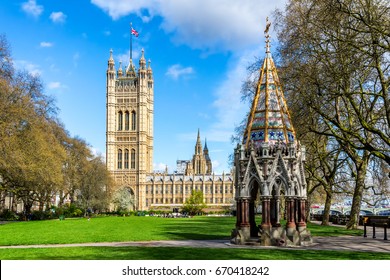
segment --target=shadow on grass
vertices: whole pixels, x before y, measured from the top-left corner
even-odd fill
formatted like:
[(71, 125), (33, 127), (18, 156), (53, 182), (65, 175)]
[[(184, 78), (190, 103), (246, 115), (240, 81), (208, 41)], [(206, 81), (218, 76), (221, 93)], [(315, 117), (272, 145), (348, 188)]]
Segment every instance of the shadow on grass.
[(390, 254), (382, 253), (355, 252), (347, 251), (338, 251), (296, 250), (266, 249), (253, 248), (249, 249), (229, 248), (225, 249), (207, 248), (169, 247), (75, 247), (71, 248), (51, 248), (29, 249), (4, 249), (0, 250), (0, 258), (3, 260), (17, 259), (15, 260), (375, 260), (390, 260)]
[(215, 218), (202, 217), (197, 219), (192, 220), (178, 224), (165, 224), (160, 227), (170, 239), (175, 240), (204, 240), (229, 239), (231, 231), (234, 227), (234, 223), (233, 223), (231, 218), (222, 218), (216, 224)]

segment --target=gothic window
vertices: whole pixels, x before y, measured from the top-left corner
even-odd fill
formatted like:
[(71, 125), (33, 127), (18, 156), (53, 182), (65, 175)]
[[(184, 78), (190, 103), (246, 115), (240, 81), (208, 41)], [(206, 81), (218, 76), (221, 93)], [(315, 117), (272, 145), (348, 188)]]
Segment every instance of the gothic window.
[(134, 111), (132, 111), (131, 116), (132, 126), (132, 130), (136, 130), (136, 112)]
[(118, 116), (118, 130), (122, 130), (123, 128), (123, 112), (121, 111), (119, 111)]
[(124, 167), (125, 169), (129, 169), (129, 150), (127, 149), (125, 149), (124, 158)]
[(130, 128), (129, 124), (130, 118), (129, 113), (127, 110), (125, 113), (125, 130), (129, 130), (129, 126)]
[(136, 167), (136, 158), (135, 149), (132, 149), (131, 152), (131, 169), (135, 169)]
[(118, 151), (118, 159), (117, 163), (118, 165), (117, 164), (118, 169), (122, 169), (122, 151), (120, 148)]

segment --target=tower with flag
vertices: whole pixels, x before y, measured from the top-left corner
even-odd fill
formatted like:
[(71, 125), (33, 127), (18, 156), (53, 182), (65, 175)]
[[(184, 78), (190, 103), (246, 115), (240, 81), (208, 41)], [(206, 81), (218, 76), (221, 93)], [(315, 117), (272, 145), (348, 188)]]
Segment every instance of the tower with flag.
[[(183, 172), (175, 172), (168, 175), (168, 170), (153, 170), (153, 149), (154, 138), (153, 134), (154, 102), (154, 80), (150, 62), (146, 63), (143, 49), (139, 61), (138, 70), (133, 62), (132, 49), (132, 39), (140, 34), (130, 25), (130, 45), (128, 66), (123, 65), (119, 60), (119, 65), (115, 63), (114, 52), (110, 51), (106, 76), (106, 165), (115, 182), (115, 187), (111, 190), (114, 200), (111, 206), (111, 210), (125, 209), (130, 210), (158, 210), (171, 211), (182, 207), (186, 200), (190, 198), (192, 191), (202, 191), (209, 211), (224, 210), (232, 205), (234, 193), (232, 176), (228, 174), (214, 174), (208, 148), (206, 142), (203, 151), (199, 131), (196, 143), (195, 153), (191, 161), (187, 161)], [(165, 147), (175, 152), (175, 147)], [(115, 201), (120, 201), (119, 207)]]
[(107, 168), (113, 176), (116, 184), (116, 190), (121, 189), (124, 193), (128, 192), (128, 197), (134, 200), (133, 205), (134, 209), (144, 210), (145, 202), (145, 191), (140, 187), (140, 183), (145, 182), (147, 174), (153, 173), (153, 128), (154, 106), (154, 80), (150, 60), (147, 65), (143, 49), (139, 61), (138, 69), (134, 66), (132, 55), (132, 36), (138, 36), (138, 32), (131, 26), (130, 43), (130, 56), (128, 65), (123, 68), (122, 62), (116, 67), (112, 49), (110, 52), (106, 74), (106, 98), (107, 102), (106, 121), (106, 164)]

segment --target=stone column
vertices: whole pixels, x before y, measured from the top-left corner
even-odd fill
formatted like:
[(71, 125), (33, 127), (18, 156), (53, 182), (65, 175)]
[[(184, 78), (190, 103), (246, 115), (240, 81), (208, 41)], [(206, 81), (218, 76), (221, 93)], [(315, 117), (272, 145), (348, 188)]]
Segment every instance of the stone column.
[(265, 230), (269, 231), (271, 227), (270, 210), (270, 197), (264, 196), (266, 197), (262, 197), (262, 222), (261, 226), (263, 230)]
[(248, 227), (250, 226), (249, 219), (249, 199), (247, 198), (242, 198), (241, 201), (241, 222), (240, 227)]
[(295, 218), (295, 211), (294, 198), (288, 197), (290, 198), (286, 198), (286, 202), (287, 218), (287, 223), (286, 225), (287, 229), (292, 228), (296, 229)]
[(300, 198), (297, 200), (298, 206), (298, 227), (299, 231), (301, 231), (300, 229), (306, 228), (306, 201), (304, 198)]

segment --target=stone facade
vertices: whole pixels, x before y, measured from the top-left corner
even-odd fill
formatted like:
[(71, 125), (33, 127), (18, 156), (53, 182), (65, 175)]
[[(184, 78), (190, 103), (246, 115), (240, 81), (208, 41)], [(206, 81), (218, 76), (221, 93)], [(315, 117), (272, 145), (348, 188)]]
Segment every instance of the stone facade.
[(113, 176), (116, 183), (116, 189), (127, 188), (130, 194), (135, 195), (136, 209), (145, 210), (145, 191), (141, 186), (146, 180), (146, 176), (152, 172), (153, 168), (153, 116), (154, 86), (153, 73), (149, 62), (147, 67), (143, 50), (139, 63), (139, 68), (137, 72), (131, 59), (128, 66), (123, 71), (121, 62), (117, 71), (111, 50), (108, 62), (106, 90), (107, 105), (106, 128), (106, 160), (107, 168)]
[(202, 190), (204, 195), (204, 201), (210, 209), (228, 208), (233, 205), (234, 192), (232, 175), (227, 174), (217, 175), (212, 173), (212, 165), (207, 145), (203, 148), (200, 139), (199, 131), (192, 160), (181, 162), (181, 168), (186, 172), (182, 174), (168, 174), (167, 171), (158, 173), (153, 172), (153, 129), (154, 87), (153, 73), (149, 62), (147, 67), (143, 50), (139, 63), (138, 71), (130, 58), (128, 66), (123, 70), (121, 62), (117, 71), (112, 50), (108, 61), (106, 91), (107, 102), (106, 145), (106, 160), (107, 168), (113, 176), (116, 184), (114, 191), (127, 189), (129, 195), (133, 197), (134, 205), (133, 210), (147, 210), (160, 207), (171, 208), (180, 208), (191, 194), (192, 190)]

